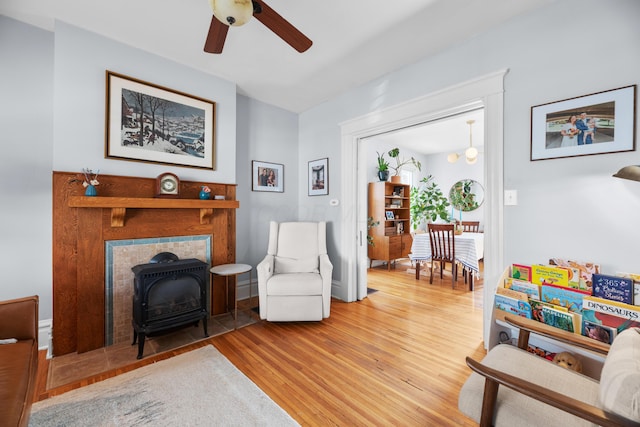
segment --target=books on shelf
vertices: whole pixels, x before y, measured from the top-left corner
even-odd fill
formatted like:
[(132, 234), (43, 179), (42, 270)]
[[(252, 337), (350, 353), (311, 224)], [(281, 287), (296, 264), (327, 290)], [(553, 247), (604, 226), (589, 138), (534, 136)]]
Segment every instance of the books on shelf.
[(554, 266), (542, 265), (531, 265), (532, 273), (532, 278), (531, 282), (539, 285), (548, 284), (569, 287), (569, 271), (566, 269)]
[(587, 320), (583, 320), (583, 326), (582, 335), (608, 344), (612, 344), (613, 340), (617, 335), (617, 329), (610, 327)]
[(527, 295), (531, 298), (540, 299), (540, 286), (527, 281), (521, 280), (514, 278), (508, 278), (505, 280), (504, 287), (507, 289), (511, 289), (515, 291), (521, 292)]
[(549, 264), (554, 265), (571, 268), (574, 270), (577, 269), (579, 275), (578, 284), (578, 288), (584, 290), (591, 292), (592, 286), (592, 275), (596, 273), (600, 273), (600, 266), (592, 262), (587, 262), (567, 260), (560, 258), (549, 258)]
[(584, 296), (590, 294), (585, 291), (561, 286), (549, 285), (541, 285), (541, 300), (550, 304), (564, 307), (569, 311), (580, 313), (582, 310)]
[(640, 306), (640, 274), (628, 273), (617, 273), (617, 276), (628, 278), (632, 279), (634, 284), (633, 283), (634, 288), (633, 295), (633, 305)]
[(593, 296), (585, 296), (583, 300), (583, 311), (582, 309), (583, 320), (616, 329), (617, 333), (630, 327), (640, 327), (640, 307), (626, 304)]
[(531, 319), (531, 315), (532, 313), (530, 304), (529, 304), (527, 295), (513, 290), (502, 287), (498, 287), (496, 290), (495, 299), (495, 307), (503, 311)]
[(526, 265), (516, 264), (512, 264), (511, 269), (510, 277), (512, 278), (529, 282), (531, 281), (531, 267)]
[(581, 334), (581, 327), (582, 319), (580, 314), (567, 311), (563, 311), (549, 306), (542, 306), (542, 315), (545, 324), (570, 332)]
[(600, 274), (593, 274), (593, 296), (594, 296), (631, 305), (633, 304), (634, 284), (633, 280), (629, 278), (608, 275)]

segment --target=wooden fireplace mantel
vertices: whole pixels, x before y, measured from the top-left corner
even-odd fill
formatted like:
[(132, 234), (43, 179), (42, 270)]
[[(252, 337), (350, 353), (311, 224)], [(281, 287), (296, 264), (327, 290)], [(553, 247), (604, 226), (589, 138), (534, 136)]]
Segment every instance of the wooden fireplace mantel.
[[(204, 235), (211, 236), (210, 242), (211, 266), (236, 262), (236, 213), (240, 203), (236, 198), (236, 184), (229, 184), (180, 180), (180, 198), (155, 198), (156, 178), (101, 175), (98, 196), (86, 198), (82, 184), (83, 175), (78, 173), (53, 171), (53, 260), (53, 326), (54, 356), (75, 352), (81, 353), (105, 346), (106, 280), (105, 245), (107, 241)], [(211, 315), (225, 313), (227, 306), (235, 301), (235, 292), (226, 293), (225, 278), (216, 276), (211, 278)], [(199, 191), (206, 184), (214, 195), (224, 196), (224, 200), (199, 200)]]
[(239, 208), (239, 202), (236, 200), (211, 200), (189, 199), (148, 198), (126, 197), (102, 197), (70, 196), (68, 200), (68, 206), (75, 208), (102, 208), (111, 209), (111, 227), (123, 227), (125, 222), (126, 212), (126, 208), (149, 209), (200, 209), (200, 224), (210, 224), (214, 209), (235, 209)]

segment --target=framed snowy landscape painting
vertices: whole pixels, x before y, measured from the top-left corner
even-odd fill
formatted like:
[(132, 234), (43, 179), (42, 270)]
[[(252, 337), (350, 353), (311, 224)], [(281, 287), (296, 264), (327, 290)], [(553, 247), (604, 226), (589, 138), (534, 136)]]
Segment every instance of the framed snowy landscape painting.
[(215, 106), (214, 102), (109, 71), (107, 71), (106, 132), (105, 157), (124, 160), (158, 163), (215, 170), (215, 145), (214, 140)]

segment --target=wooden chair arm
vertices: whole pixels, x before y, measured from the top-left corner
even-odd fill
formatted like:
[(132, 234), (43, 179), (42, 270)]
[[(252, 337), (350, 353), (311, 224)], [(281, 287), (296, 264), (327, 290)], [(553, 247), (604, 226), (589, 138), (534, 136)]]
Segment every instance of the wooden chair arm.
[(515, 391), (596, 424), (604, 427), (637, 426), (634, 422), (606, 413), (601, 409), (519, 378), (486, 366), (466, 356), (466, 363), (472, 370), (485, 378), (485, 388), (480, 426), (483, 427), (492, 425), (495, 406), (499, 385), (503, 385)]
[(607, 355), (611, 345), (575, 333), (571, 333), (545, 324), (534, 320), (525, 318), (520, 316), (507, 315), (503, 318), (508, 324), (520, 329), (518, 345), (521, 349), (527, 350), (528, 342), (530, 333), (534, 333), (543, 336), (592, 351), (603, 355)]

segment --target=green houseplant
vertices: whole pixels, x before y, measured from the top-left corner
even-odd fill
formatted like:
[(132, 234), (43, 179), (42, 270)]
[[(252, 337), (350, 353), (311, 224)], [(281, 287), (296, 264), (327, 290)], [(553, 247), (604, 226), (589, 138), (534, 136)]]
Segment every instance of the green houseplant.
[(377, 157), (378, 177), (380, 181), (387, 181), (389, 176), (389, 163), (384, 157), (384, 153), (380, 154), (381, 153), (377, 152)]
[(433, 180), (433, 176), (430, 175), (420, 180), (420, 185), (411, 188), (410, 199), (410, 213), (412, 226), (414, 230), (418, 228), (418, 226), (424, 222), (434, 222), (439, 218), (445, 221), (449, 219), (448, 208), (450, 205), (448, 200), (439, 187)]
[(472, 180), (467, 179), (459, 181), (451, 188), (449, 195), (452, 205), (457, 209), (466, 212), (474, 210), (478, 208), (479, 204), (476, 198), (476, 194), (472, 190)]
[(397, 147), (387, 152), (390, 157), (395, 159), (395, 166), (389, 164), (389, 166), (394, 172), (394, 176), (399, 176), (403, 167), (410, 164), (414, 166), (418, 171), (421, 171), (421, 164), (418, 160), (413, 157), (408, 159), (400, 157), (399, 147), (398, 149)]

